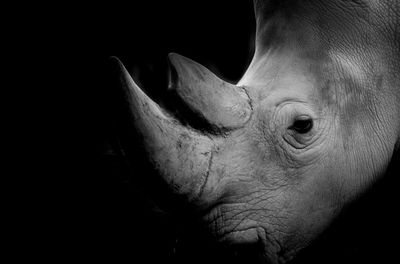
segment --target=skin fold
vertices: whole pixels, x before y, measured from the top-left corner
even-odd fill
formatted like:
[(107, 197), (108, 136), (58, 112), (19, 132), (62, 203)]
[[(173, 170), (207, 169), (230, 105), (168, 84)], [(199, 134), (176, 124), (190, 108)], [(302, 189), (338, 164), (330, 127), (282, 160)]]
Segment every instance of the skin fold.
[(204, 130), (184, 125), (162, 109), (142, 92), (119, 61), (114, 59), (120, 73), (121, 86), (130, 122), (138, 132), (149, 159), (173, 193), (199, 210), (199, 219), (219, 242), (230, 244), (254, 244), (260, 247), (260, 259), (268, 263), (284, 263), (291, 259), (319, 235), (334, 219), (344, 206), (365, 192), (378, 178), (383, 177), (392, 157), (399, 147), (400, 130), (399, 47), (399, 4), (395, 1), (347, 1), (307, 0), (267, 1), (255, 0), (254, 4), (257, 25), (255, 54), (249, 67), (242, 78), (236, 85), (225, 83), (204, 67), (182, 56), (170, 54), (172, 68), (170, 89), (175, 90), (190, 110), (208, 125)]

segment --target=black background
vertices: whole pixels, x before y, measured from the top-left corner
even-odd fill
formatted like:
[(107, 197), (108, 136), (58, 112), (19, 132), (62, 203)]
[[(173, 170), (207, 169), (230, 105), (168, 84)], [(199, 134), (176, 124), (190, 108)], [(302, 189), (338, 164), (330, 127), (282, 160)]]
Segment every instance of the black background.
[[(51, 260), (77, 260), (144, 263), (172, 262), (177, 263), (249, 263), (252, 258), (245, 254), (234, 254), (216, 246), (200, 235), (201, 231), (183, 226), (187, 221), (184, 208), (178, 205), (171, 210), (176, 214), (164, 212), (147, 199), (149, 193), (162, 196), (150, 166), (147, 164), (133, 131), (129, 154), (121, 149), (121, 131), (124, 127), (118, 103), (118, 88), (109, 56), (118, 56), (137, 82), (156, 102), (168, 106), (167, 81), (167, 53), (175, 52), (191, 58), (209, 68), (222, 78), (234, 82), (238, 81), (250, 62), (254, 49), (255, 24), (252, 1), (205, 1), (132, 1), (128, 3), (113, 3), (86, 5), (78, 4), (55, 7), (44, 23), (47, 27), (54, 22), (57, 26), (49, 31), (43, 50), (47, 51), (49, 62), (56, 62), (53, 69), (48, 69), (48, 75), (55, 76), (61, 88), (61, 95), (50, 92), (51, 102), (57, 104), (59, 96), (68, 98), (64, 107), (65, 115), (56, 117), (67, 124), (65, 129), (73, 140), (72, 145), (68, 143), (64, 146), (72, 152), (63, 166), (66, 175), (53, 187), (54, 193), (61, 192), (62, 202), (51, 206), (50, 210), (57, 209), (57, 220), (52, 223), (44, 222), (50, 232), (48, 249), (40, 250)], [(398, 244), (397, 181), (394, 165), (388, 176), (377, 183), (369, 193), (347, 208), (332, 227), (308, 249), (299, 254), (298, 263), (355, 263), (392, 261), (395, 257)], [(63, 137), (57, 141), (70, 142)], [(65, 183), (68, 188), (59, 187)], [(53, 46), (55, 42), (63, 45)], [(397, 166), (398, 158), (393, 164)]]

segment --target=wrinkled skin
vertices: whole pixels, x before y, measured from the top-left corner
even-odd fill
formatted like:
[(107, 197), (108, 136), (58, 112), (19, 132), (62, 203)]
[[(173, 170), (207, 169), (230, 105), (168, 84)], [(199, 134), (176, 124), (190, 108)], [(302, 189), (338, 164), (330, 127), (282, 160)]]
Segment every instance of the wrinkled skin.
[[(194, 95), (194, 91), (205, 91), (217, 85), (224, 86), (217, 81), (209, 81), (207, 70), (178, 55), (171, 55), (170, 59), (180, 79), (171, 85), (194, 112), (210, 122), (211, 131), (200, 131), (181, 125), (166, 114), (144, 95), (125, 72), (121, 76), (133, 123), (142, 136), (149, 158), (167, 183), (173, 185), (172, 190), (203, 211), (201, 219), (220, 242), (234, 243), (260, 243), (263, 249), (260, 253), (268, 263), (286, 262), (314, 239), (326, 228), (343, 207), (365, 191), (384, 173), (394, 153), (398, 150), (400, 130), (399, 47), (398, 36), (400, 8), (395, 1), (338, 1), (294, 0), (290, 1), (255, 1), (257, 28), (255, 55), (247, 71), (228, 97), (220, 99), (217, 95), (204, 94)], [(232, 109), (244, 110), (220, 115), (219, 107), (235, 100), (235, 104), (227, 104)], [(211, 101), (216, 110), (207, 112), (204, 105)], [(204, 77), (201, 82), (190, 78), (197, 74)], [(199, 67), (200, 71), (185, 71), (185, 64), (188, 69)]]

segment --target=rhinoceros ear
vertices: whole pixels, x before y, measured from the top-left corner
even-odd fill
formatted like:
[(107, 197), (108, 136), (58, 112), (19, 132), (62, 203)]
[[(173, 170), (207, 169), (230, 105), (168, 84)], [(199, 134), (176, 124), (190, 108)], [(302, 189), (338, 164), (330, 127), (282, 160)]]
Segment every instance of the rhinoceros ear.
[(178, 94), (189, 107), (193, 111), (205, 119), (211, 125), (220, 129), (234, 129), (242, 127), (248, 120), (252, 111), (249, 98), (245, 90), (241, 87), (231, 84), (220, 79), (205, 67), (187, 58), (177, 54), (171, 53), (169, 59), (171, 63), (170, 80), (170, 89), (175, 89)]

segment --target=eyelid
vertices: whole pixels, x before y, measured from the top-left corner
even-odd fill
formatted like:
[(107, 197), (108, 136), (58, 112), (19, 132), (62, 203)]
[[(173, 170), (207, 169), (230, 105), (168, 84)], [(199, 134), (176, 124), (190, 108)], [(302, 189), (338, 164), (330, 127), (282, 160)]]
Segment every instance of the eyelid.
[(300, 115), (296, 116), (295, 120), (313, 120), (313, 118), (311, 116), (303, 114), (304, 115)]
[[(278, 124), (275, 122), (277, 121), (282, 124), (286, 124), (291, 123), (295, 120), (306, 120), (310, 119), (317, 122), (321, 119), (324, 119), (316, 116), (314, 111), (312, 110), (312, 106), (300, 101), (286, 100), (286, 101), (279, 103), (276, 107), (274, 111), (272, 116), (272, 120), (274, 120), (274, 124)], [(282, 113), (282, 109), (286, 109), (289, 105), (294, 105), (293, 110), (289, 110), (289, 114), (286, 114), (280, 115)], [(284, 118), (277, 118), (278, 114), (279, 115)], [(272, 128), (275, 128), (276, 125), (272, 125), (271, 129)], [(301, 109), (297, 107), (300, 105)]]

